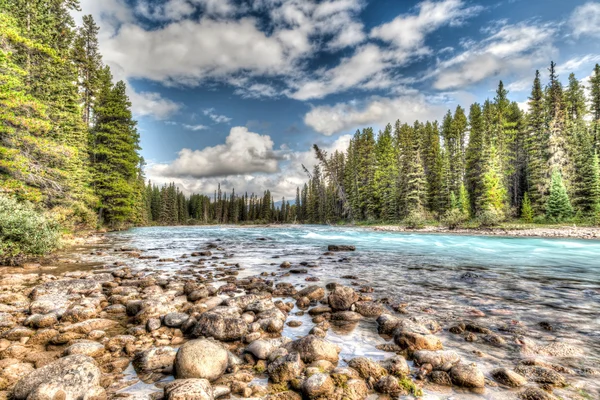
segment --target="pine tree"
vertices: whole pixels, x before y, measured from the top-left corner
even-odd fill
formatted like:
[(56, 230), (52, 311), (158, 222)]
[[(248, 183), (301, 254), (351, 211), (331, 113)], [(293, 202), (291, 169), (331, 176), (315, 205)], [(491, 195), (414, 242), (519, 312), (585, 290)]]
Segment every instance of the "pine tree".
[(90, 14), (83, 17), (83, 25), (79, 30), (74, 45), (73, 55), (74, 61), (78, 71), (79, 81), (80, 102), (82, 106), (84, 123), (89, 126), (92, 120), (92, 112), (96, 95), (99, 89), (100, 80), (100, 76), (102, 69), (102, 57), (99, 50), (98, 38), (99, 28)]
[(592, 123), (593, 137), (594, 149), (600, 150), (600, 64), (596, 64), (592, 75), (590, 78), (590, 108), (592, 115)]
[(380, 132), (377, 141), (376, 147), (377, 167), (374, 175), (374, 179), (376, 186), (376, 190), (373, 194), (377, 208), (379, 218), (386, 221), (391, 221), (396, 219), (397, 204), (396, 201), (396, 182), (398, 174), (398, 167), (397, 165), (398, 157), (396, 149), (393, 145), (392, 132), (392, 125), (388, 124), (384, 132)]
[(481, 106), (477, 102), (471, 106), (469, 115), (470, 135), (468, 146), (466, 152), (466, 185), (471, 204), (471, 208), (475, 215), (480, 212), (479, 205), (484, 192), (483, 183), (483, 175), (485, 168), (484, 148), (485, 142), (485, 136)]
[(555, 169), (552, 174), (550, 189), (550, 192), (546, 208), (546, 218), (552, 222), (561, 222), (571, 217), (573, 213), (573, 210), (559, 170)]
[[(140, 158), (137, 152), (139, 148), (139, 137), (130, 111), (131, 104), (126, 94), (126, 88), (124, 82), (118, 82), (113, 86), (109, 67), (105, 67), (102, 74), (102, 84), (94, 110), (96, 119), (92, 134), (91, 153), (94, 187), (100, 199), (99, 215), (109, 224), (116, 227), (129, 223), (134, 219), (134, 207), (137, 187), (135, 183), (140, 173)], [(172, 214), (168, 221), (173, 221)], [(173, 202), (172, 195), (168, 199)]]
[(574, 173), (575, 177), (574, 181), (573, 200), (573, 204), (578, 212), (585, 216), (594, 215), (598, 210), (598, 204), (600, 204), (600, 177), (598, 169), (598, 156), (592, 145), (592, 138), (591, 133), (587, 130), (583, 120), (571, 122), (576, 132), (574, 133), (576, 146), (576, 154), (574, 158)]
[(439, 201), (439, 194), (442, 189), (442, 164), (439, 131), (437, 123), (428, 122), (424, 125), (421, 145), (424, 170), (426, 179), (427, 197), (427, 204), (429, 211), (439, 215), (441, 211), (441, 205)]
[(486, 169), (483, 176), (483, 186), (484, 190), (481, 205), (480, 218), (484, 225), (492, 225), (504, 219), (506, 207), (506, 190), (502, 181), (501, 164), (500, 157), (495, 146), (491, 146), (489, 157), (487, 160)]
[(527, 159), (528, 191), (534, 213), (534, 215), (543, 215), (546, 199), (547, 184), (548, 138), (546, 131), (546, 115), (541, 84), (539, 71), (536, 71), (536, 75), (534, 81), (531, 94), (529, 98), (529, 108), (526, 144), (527, 148)]

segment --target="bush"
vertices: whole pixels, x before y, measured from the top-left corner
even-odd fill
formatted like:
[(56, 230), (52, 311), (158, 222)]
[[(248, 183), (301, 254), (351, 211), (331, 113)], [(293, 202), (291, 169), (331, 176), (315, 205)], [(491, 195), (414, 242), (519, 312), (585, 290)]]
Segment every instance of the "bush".
[(447, 226), (451, 230), (455, 229), (463, 225), (468, 219), (467, 215), (462, 211), (458, 208), (455, 208), (448, 211), (445, 215), (443, 219), (443, 224)]
[(490, 208), (485, 210), (480, 213), (477, 219), (481, 227), (492, 227), (497, 225), (504, 220), (504, 214), (492, 208)]
[(413, 211), (404, 219), (404, 223), (407, 228), (412, 229), (419, 229), (424, 227), (425, 225), (425, 218), (422, 213), (416, 211)]
[(54, 250), (58, 247), (60, 238), (60, 227), (58, 223), (38, 212), (28, 203), (19, 203), (16, 199), (0, 194), (0, 263), (15, 264), (17, 261), (25, 256), (40, 256), (48, 253)]

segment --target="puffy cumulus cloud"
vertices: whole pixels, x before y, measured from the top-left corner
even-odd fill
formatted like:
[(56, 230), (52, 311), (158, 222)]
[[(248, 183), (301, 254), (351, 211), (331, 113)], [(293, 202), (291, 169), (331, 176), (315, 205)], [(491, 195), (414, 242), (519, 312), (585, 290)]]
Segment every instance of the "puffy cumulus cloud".
[[(296, 188), (302, 187), (307, 180), (302, 164), (311, 171), (317, 161), (312, 150), (308, 149), (306, 151), (286, 152), (286, 161), (282, 161), (279, 172), (273, 173), (241, 173), (218, 177), (172, 177), (164, 174), (159, 164), (149, 164), (146, 168), (146, 175), (154, 184), (161, 185), (173, 182), (186, 194), (199, 193), (210, 195), (221, 185), (221, 189), (229, 193), (234, 189), (239, 194), (247, 192), (249, 194), (254, 193), (260, 195), (269, 188), (276, 201), (284, 197), (288, 200), (294, 199)], [(321, 148), (330, 153), (337, 150), (346, 151), (352, 135), (343, 135), (331, 143), (318, 143)]]
[(197, 85), (202, 79), (214, 77), (225, 78), (230, 75), (243, 71), (256, 74), (266, 75), (282, 73), (290, 69), (289, 50), (281, 41), (260, 31), (257, 26), (257, 21), (251, 18), (243, 18), (239, 20), (217, 21), (205, 18), (197, 21), (187, 20), (167, 25), (159, 29), (149, 31), (135, 24), (123, 24), (117, 34), (103, 42), (103, 53), (106, 58), (121, 67), (129, 77), (144, 78), (169, 84)]
[(390, 22), (374, 28), (371, 32), (371, 37), (377, 38), (394, 44), (398, 49), (402, 49), (408, 51), (423, 47), (426, 35), (445, 25), (458, 25), (465, 19), (478, 13), (482, 10), (482, 6), (466, 6), (462, 0), (447, 0), (436, 2), (427, 0), (417, 5), (418, 13), (416, 14), (400, 15)]
[(513, 25), (502, 25), (494, 30), (491, 35), (478, 43), (472, 42), (466, 43), (467, 50), (448, 60), (440, 62), (429, 76), (435, 78), (433, 85), (435, 89), (444, 90), (458, 88), (463, 88), (482, 81), (487, 78), (500, 75), (507, 77), (516, 76), (521, 79), (523, 73), (530, 73), (534, 66), (545, 63), (555, 55), (557, 51), (551, 42), (556, 31), (551, 24), (538, 25), (531, 23)]
[(220, 177), (237, 174), (248, 174), (260, 172), (273, 173), (278, 171), (278, 163), (281, 157), (273, 148), (274, 144), (269, 136), (251, 132), (245, 127), (233, 127), (226, 139), (225, 143), (200, 150), (182, 149), (179, 153), (178, 158), (169, 164), (154, 164), (150, 170), (153, 174), (165, 177), (189, 177), (193, 178), (214, 177)]
[(372, 124), (383, 126), (398, 120), (410, 122), (417, 120), (433, 120), (441, 118), (447, 109), (447, 105), (437, 104), (432, 104), (422, 95), (405, 95), (394, 98), (374, 97), (362, 103), (353, 102), (341, 103), (331, 106), (323, 106), (315, 107), (305, 115), (304, 122), (318, 132), (327, 136)]
[(589, 2), (575, 8), (570, 17), (569, 24), (575, 37), (586, 36), (600, 38), (600, 2)]

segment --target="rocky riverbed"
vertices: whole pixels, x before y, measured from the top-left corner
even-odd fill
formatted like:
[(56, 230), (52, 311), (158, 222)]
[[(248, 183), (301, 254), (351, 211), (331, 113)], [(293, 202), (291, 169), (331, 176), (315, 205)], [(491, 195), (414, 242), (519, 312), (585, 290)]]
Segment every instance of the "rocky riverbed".
[[(363, 248), (347, 243), (322, 243), (316, 252), (291, 253), (273, 238), (255, 236), (239, 245), (220, 236), (222, 230), (184, 246), (177, 245), (178, 237), (162, 237), (164, 247), (138, 248), (124, 245), (131, 242), (118, 236), (93, 237), (85, 244), (64, 253), (59, 260), (48, 265), (29, 264), (21, 268), (2, 268), (0, 279), (0, 399), (159, 399), (178, 400), (236, 398), (296, 399), (371, 399), (406, 398), (445, 399), (599, 399), (600, 369), (594, 351), (560, 332), (572, 328), (561, 319), (545, 319), (534, 327), (497, 308), (466, 308), (455, 314), (443, 304), (403, 301), (378, 289), (380, 283), (365, 284), (364, 276), (347, 275), (331, 278), (333, 269), (359, 258)], [(268, 263), (261, 259), (245, 264), (236, 260), (235, 252), (254, 245), (259, 253), (274, 249)], [(177, 254), (183, 248), (194, 251)], [(478, 279), (474, 273), (464, 279)]]

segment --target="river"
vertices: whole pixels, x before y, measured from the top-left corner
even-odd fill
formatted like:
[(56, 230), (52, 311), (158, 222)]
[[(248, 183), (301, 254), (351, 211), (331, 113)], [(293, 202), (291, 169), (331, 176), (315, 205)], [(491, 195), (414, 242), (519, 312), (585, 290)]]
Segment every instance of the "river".
[[(444, 330), (439, 334), (445, 348), (457, 351), (463, 359), (477, 364), (487, 376), (496, 367), (513, 368), (524, 356), (523, 341), (532, 341), (541, 346), (556, 342), (568, 344), (584, 352), (572, 357), (535, 356), (571, 369), (574, 375), (569, 377), (570, 387), (558, 393), (570, 398), (569, 394), (578, 393), (585, 398), (600, 398), (600, 377), (588, 372), (600, 369), (600, 241), (472, 236), (375, 232), (367, 229), (313, 226), (273, 227), (221, 227), (171, 227), (139, 228), (107, 235), (108, 240), (99, 247), (105, 250), (122, 247), (141, 249), (143, 254), (176, 259), (171, 262), (131, 259), (126, 262), (137, 268), (149, 268), (166, 276), (178, 274), (190, 262), (181, 256), (204, 248), (207, 243), (217, 241), (224, 250), (224, 261), (244, 267), (238, 278), (266, 273), (275, 273), (276, 281), (307, 285), (306, 276), (318, 278), (318, 286), (333, 282), (360, 287), (373, 287), (372, 296), (377, 299), (387, 298), (390, 305), (402, 303), (408, 315), (426, 315), (439, 321)], [(354, 329), (331, 329), (326, 337), (342, 346), (341, 359), (364, 355), (377, 359), (391, 355), (376, 349), (387, 340), (378, 335), (374, 320), (365, 319)], [(449, 333), (447, 329), (457, 321), (471, 319), (499, 334), (507, 342), (501, 347), (480, 341), (468, 342), (463, 336)], [(490, 387), (483, 394), (459, 393), (435, 386), (425, 388), (425, 399), (497, 399), (514, 398), (516, 391)], [(292, 339), (308, 333), (312, 326), (309, 316), (291, 318), (303, 320), (303, 326), (296, 328), (285, 327), (284, 334)], [(324, 256), (329, 244), (356, 245), (356, 252)], [(108, 251), (100, 255), (86, 257), (90, 261), (105, 263), (122, 259), (120, 253)], [(306, 268), (306, 273), (291, 274), (279, 268), (282, 261), (288, 261), (296, 268)], [(212, 267), (217, 267), (222, 260), (215, 260)]]

